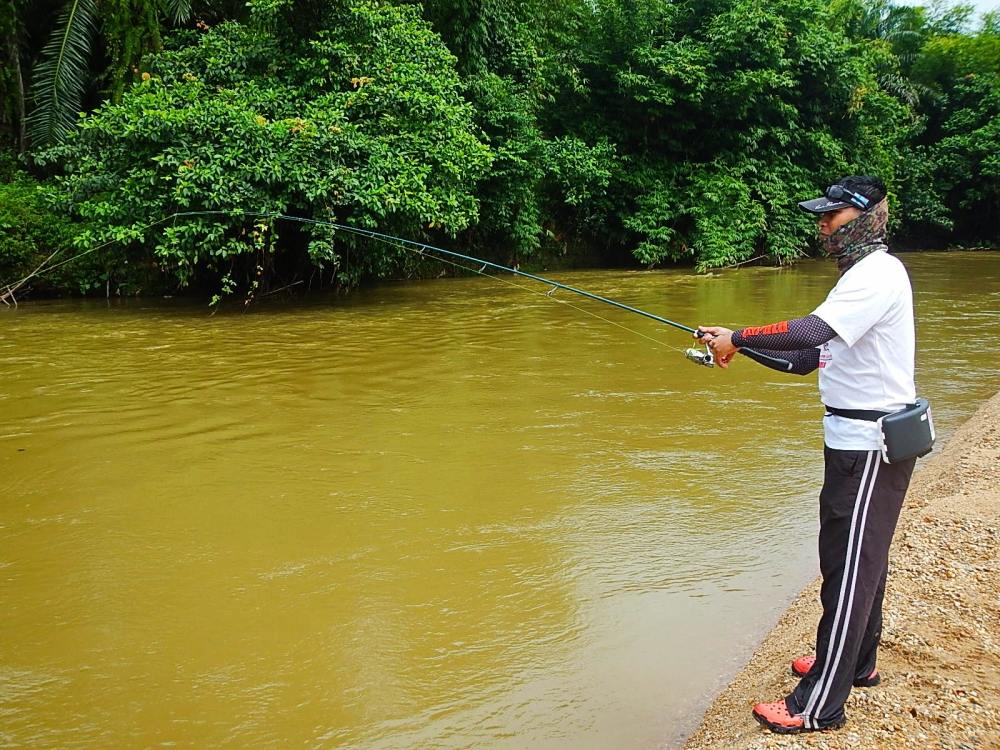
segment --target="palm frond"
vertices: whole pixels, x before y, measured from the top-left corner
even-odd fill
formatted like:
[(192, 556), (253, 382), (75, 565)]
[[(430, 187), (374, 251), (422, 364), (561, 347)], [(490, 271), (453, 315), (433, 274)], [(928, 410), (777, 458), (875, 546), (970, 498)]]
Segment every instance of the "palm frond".
[(170, 17), (174, 24), (180, 24), (186, 22), (191, 16), (192, 4), (192, 0), (163, 0), (163, 6), (167, 13)]
[(35, 148), (60, 142), (75, 124), (85, 90), (90, 79), (89, 62), (91, 47), (97, 26), (97, 9), (95, 0), (69, 0), (39, 58), (34, 68), (31, 94), (33, 109), (26, 119), (28, 135)]
[(915, 107), (923, 103), (934, 99), (934, 92), (923, 84), (916, 82), (894, 72), (883, 72), (878, 78), (881, 89), (890, 94), (911, 107)]

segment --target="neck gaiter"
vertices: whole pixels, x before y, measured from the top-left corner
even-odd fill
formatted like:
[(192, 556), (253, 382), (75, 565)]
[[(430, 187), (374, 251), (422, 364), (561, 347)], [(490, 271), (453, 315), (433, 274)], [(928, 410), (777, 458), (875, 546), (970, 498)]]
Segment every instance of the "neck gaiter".
[(887, 250), (885, 236), (888, 217), (887, 203), (885, 199), (850, 222), (841, 227), (828, 237), (821, 239), (828, 253), (834, 256), (841, 274), (845, 272), (862, 258), (877, 250)]

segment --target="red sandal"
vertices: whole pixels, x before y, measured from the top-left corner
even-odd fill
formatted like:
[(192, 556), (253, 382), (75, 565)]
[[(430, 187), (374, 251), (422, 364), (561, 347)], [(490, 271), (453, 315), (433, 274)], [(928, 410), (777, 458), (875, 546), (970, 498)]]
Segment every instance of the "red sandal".
[[(812, 667), (816, 659), (815, 655), (807, 655), (798, 658), (792, 662), (791, 669), (792, 674), (800, 678), (805, 677)], [(853, 683), (854, 687), (865, 688), (873, 687), (881, 683), (881, 679), (877, 669), (873, 669), (870, 675), (866, 678), (855, 679)]]
[(836, 722), (819, 726), (813, 722), (811, 726), (806, 725), (805, 719), (800, 715), (794, 715), (789, 712), (785, 699), (771, 703), (760, 703), (754, 706), (752, 713), (755, 719), (761, 724), (772, 731), (781, 734), (791, 734), (810, 731), (815, 731), (840, 728), (847, 719), (843, 718)]
[(759, 703), (754, 706), (752, 713), (755, 719), (764, 726), (774, 732), (784, 734), (790, 734), (805, 731), (805, 721), (800, 715), (793, 715), (789, 713), (785, 700), (781, 700), (771, 703)]

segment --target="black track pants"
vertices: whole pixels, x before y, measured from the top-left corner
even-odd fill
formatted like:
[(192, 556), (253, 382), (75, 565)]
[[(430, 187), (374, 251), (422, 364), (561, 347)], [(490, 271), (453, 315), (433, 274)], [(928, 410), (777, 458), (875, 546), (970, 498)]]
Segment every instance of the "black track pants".
[(818, 728), (841, 723), (844, 717), (843, 707), (855, 679), (868, 677), (874, 669), (882, 622), (882, 600), (884, 592), (889, 548), (913, 469), (915, 460), (894, 464), (884, 464), (878, 451), (843, 451), (826, 447), (825, 452), (825, 476), (820, 498), (819, 554), (822, 577), (821, 597), (823, 610), (817, 633), (815, 665), (786, 700), (790, 713), (802, 715), (808, 728)]

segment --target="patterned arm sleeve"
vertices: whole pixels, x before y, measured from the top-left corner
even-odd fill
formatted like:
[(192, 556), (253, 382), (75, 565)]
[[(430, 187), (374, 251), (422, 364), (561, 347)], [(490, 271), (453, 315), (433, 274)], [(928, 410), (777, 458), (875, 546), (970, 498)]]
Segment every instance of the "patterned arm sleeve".
[[(789, 372), (800, 375), (806, 375), (816, 370), (819, 364), (819, 349), (812, 347), (804, 349), (788, 351), (783, 350), (741, 349), (740, 353), (765, 366), (783, 372)], [(792, 365), (790, 370), (783, 367), (776, 361), (755, 356), (758, 353), (781, 360), (789, 361)]]
[(831, 340), (837, 335), (836, 331), (820, 317), (813, 314), (801, 318), (758, 327), (749, 327), (734, 331), (731, 342), (738, 347), (751, 347), (758, 350), (768, 349), (786, 352), (816, 347)]

